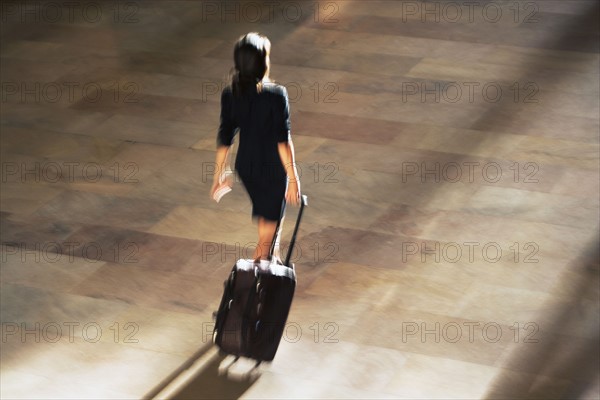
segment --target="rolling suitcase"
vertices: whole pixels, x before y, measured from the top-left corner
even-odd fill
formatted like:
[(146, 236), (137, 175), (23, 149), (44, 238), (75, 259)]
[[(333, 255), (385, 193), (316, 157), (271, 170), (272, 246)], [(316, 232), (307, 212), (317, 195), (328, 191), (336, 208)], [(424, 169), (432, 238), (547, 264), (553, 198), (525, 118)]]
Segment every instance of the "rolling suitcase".
[[(269, 254), (269, 260), (260, 260), (260, 264), (254, 260), (242, 259), (237, 261), (224, 285), (224, 291), (218, 311), (214, 314), (216, 319), (213, 334), (213, 342), (224, 352), (239, 357), (253, 358), (258, 364), (263, 361), (273, 361), (283, 333), (293, 298), (296, 282), (295, 267), (290, 261), (304, 207), (308, 200), (304, 194), (301, 198), (300, 208), (284, 265), (277, 263), (272, 256), (282, 218), (279, 219)], [(282, 211), (282, 217), (285, 213), (285, 204)]]

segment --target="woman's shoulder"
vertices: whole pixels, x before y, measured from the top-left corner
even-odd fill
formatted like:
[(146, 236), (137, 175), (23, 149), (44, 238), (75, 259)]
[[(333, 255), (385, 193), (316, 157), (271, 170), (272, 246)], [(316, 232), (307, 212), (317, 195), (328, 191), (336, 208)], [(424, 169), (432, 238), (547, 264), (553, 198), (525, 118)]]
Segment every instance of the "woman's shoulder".
[(222, 86), (221, 95), (221, 100), (223, 101), (227, 101), (229, 102), (233, 100), (233, 92), (232, 88), (230, 84)]
[(269, 81), (263, 83), (263, 91), (267, 93), (272, 95), (279, 96), (287, 97), (287, 91), (286, 87), (282, 85), (275, 82)]
[(222, 85), (222, 94), (229, 95), (231, 95), (233, 92), (231, 83), (227, 83), (229, 84)]

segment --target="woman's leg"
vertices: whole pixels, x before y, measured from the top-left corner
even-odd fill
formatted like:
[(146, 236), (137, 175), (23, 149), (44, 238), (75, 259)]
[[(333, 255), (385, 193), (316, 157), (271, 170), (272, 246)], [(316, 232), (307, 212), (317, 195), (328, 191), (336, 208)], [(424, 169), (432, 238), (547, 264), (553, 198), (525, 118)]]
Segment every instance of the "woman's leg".
[[(259, 239), (253, 257), (254, 260), (259, 259), (267, 259), (271, 245), (277, 225), (277, 222), (268, 220), (262, 217), (259, 217), (258, 222), (258, 233)], [(277, 240), (275, 244), (274, 252), (273, 256), (279, 258), (279, 240)], [(280, 229), (281, 231), (282, 222), (280, 225)]]
[(283, 226), (284, 218), (286, 217), (282, 217), (281, 220), (279, 228), (279, 233), (278, 231), (277, 237), (274, 248), (273, 256), (281, 260), (280, 251), (280, 243), (281, 233)]

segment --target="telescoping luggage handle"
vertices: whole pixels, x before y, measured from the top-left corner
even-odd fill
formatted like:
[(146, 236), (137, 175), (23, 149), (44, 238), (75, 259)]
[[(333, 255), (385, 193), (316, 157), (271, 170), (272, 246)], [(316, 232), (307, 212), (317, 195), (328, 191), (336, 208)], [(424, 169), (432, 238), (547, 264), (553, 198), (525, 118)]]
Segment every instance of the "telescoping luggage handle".
[[(299, 211), (292, 236), (284, 265), (289, 267), (290, 265), (291, 255), (295, 244), (296, 238), (304, 208), (307, 204), (307, 196), (302, 194), (301, 198), (301, 202)], [(269, 259), (272, 259), (273, 254), (277, 237), (279, 230), (281, 222), (285, 213), (286, 206), (286, 202), (284, 197), (282, 208), (281, 215), (277, 223), (274, 235), (273, 241), (272, 241), (269, 253)]]

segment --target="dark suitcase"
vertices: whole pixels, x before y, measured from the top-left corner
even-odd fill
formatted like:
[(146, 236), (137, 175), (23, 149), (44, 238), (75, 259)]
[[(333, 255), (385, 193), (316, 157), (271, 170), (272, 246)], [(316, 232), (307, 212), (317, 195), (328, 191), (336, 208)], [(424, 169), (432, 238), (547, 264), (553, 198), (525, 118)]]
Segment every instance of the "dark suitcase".
[[(285, 326), (294, 294), (296, 282), (295, 267), (290, 261), (304, 207), (308, 198), (303, 194), (298, 215), (284, 265), (271, 261), (275, 242), (282, 218), (278, 222), (268, 259), (257, 263), (253, 260), (241, 259), (237, 261), (224, 285), (224, 291), (219, 308), (215, 315), (216, 319), (213, 334), (213, 342), (224, 352), (238, 357), (248, 357), (260, 362), (273, 360), (279, 345)], [(285, 212), (285, 204), (282, 211), (282, 217)]]

